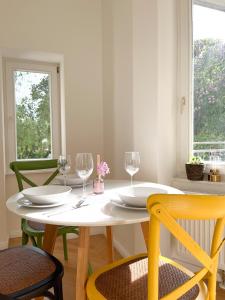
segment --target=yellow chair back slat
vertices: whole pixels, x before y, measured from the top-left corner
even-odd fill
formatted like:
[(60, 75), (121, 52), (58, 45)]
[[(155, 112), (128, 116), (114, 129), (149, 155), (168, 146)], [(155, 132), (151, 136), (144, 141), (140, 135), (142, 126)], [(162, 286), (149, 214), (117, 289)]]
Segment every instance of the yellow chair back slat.
[(202, 263), (208, 270), (212, 272), (212, 260), (209, 255), (205, 252), (193, 238), (185, 231), (167, 211), (161, 204), (155, 204), (151, 209), (151, 214), (157, 215), (158, 216), (158, 220), (167, 227), (167, 228), (173, 235), (175, 237), (184, 245), (186, 249), (190, 251), (190, 253)]
[(170, 215), (176, 219), (188, 219), (192, 220), (194, 219), (198, 220), (217, 219), (224, 218), (225, 214), (225, 207), (224, 203), (225, 195), (198, 195), (178, 194), (178, 196), (171, 194), (166, 194), (166, 197), (160, 194), (151, 195), (151, 198), (149, 198), (148, 209), (155, 203), (161, 203), (166, 208)]

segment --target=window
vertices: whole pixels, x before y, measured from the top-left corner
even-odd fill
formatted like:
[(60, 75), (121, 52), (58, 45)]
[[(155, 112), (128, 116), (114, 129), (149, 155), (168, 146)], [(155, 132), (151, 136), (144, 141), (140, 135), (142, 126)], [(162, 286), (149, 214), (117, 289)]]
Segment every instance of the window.
[(192, 155), (200, 155), (204, 161), (210, 164), (210, 160), (219, 159), (221, 163), (225, 163), (225, 34), (223, 29), (225, 28), (225, 5), (224, 1), (218, 0), (180, 0), (178, 3), (178, 75), (178, 94), (177, 135), (177, 173), (182, 176), (185, 172), (184, 165)]
[(194, 1), (193, 6), (193, 153), (201, 156), (206, 161), (212, 160), (211, 158), (215, 156), (222, 161), (225, 162), (225, 34), (224, 30), (225, 26), (225, 12), (213, 6), (207, 1)]
[(7, 166), (11, 160), (49, 159), (59, 155), (60, 149), (60, 116), (59, 93), (57, 65), (24, 61), (5, 59), (5, 88), (4, 92), (5, 106), (5, 127)]

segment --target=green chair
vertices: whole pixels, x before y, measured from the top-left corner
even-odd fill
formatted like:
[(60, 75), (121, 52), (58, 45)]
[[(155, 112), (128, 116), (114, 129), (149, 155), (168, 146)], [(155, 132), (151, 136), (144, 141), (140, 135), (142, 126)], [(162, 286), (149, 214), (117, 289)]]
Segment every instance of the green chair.
[[(38, 170), (55, 169), (51, 175), (47, 179), (42, 185), (46, 185), (50, 183), (56, 176), (59, 172), (57, 168), (57, 159), (52, 159), (48, 160), (23, 161), (15, 161), (10, 163), (11, 170), (15, 172), (16, 177), (18, 185), (19, 191), (21, 191), (24, 189), (23, 182), (26, 182), (30, 187), (38, 186), (34, 182), (27, 178), (27, 173), (26, 176), (20, 172), (23, 171), (31, 171)], [(22, 245), (27, 245), (29, 238), (34, 246), (41, 248), (42, 246), (42, 242), (45, 228), (44, 224), (39, 223), (23, 219), (21, 220), (22, 238)], [(60, 226), (58, 229), (58, 235), (62, 236), (63, 240), (64, 254), (64, 259), (68, 260), (67, 240), (66, 236), (68, 232), (69, 233), (79, 234), (79, 230), (78, 227), (70, 226)]]

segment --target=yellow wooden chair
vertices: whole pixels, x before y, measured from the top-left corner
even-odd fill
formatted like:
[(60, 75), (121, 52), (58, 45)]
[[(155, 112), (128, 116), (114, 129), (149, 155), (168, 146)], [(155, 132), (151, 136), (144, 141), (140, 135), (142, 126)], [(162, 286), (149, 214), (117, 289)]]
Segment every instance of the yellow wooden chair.
[[(216, 279), (218, 264), (219, 253), (223, 245), (222, 234), (224, 229), (225, 217), (225, 196), (201, 195), (158, 195), (149, 196), (147, 205), (148, 211), (151, 216), (149, 224), (148, 254), (142, 254), (123, 259), (104, 267), (92, 274), (87, 283), (87, 295), (89, 300), (155, 300), (161, 299), (166, 300), (173, 300), (177, 299), (182, 300), (205, 299), (212, 300), (216, 300)], [(177, 263), (160, 255), (160, 224), (163, 224), (172, 234), (201, 264), (202, 268), (195, 274)], [(191, 236), (177, 223), (177, 219), (203, 220), (214, 219), (216, 223), (211, 245), (211, 253), (207, 254)], [(203, 279), (207, 279), (207, 287)]]

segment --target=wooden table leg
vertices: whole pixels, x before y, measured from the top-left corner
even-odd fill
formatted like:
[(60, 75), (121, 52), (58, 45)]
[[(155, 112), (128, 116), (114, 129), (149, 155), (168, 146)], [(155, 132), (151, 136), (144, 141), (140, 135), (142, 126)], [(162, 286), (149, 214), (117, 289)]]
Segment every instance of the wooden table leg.
[(107, 255), (108, 263), (112, 263), (114, 260), (114, 253), (113, 244), (112, 231), (112, 227), (110, 226), (106, 226), (107, 243)]
[(79, 230), (79, 241), (77, 257), (77, 264), (76, 285), (76, 300), (86, 300), (86, 291), (85, 289), (87, 277), (88, 264), (89, 244), (89, 236), (90, 228), (88, 227), (80, 227)]
[[(55, 243), (57, 235), (57, 230), (58, 226), (56, 225), (46, 224), (45, 229), (44, 239), (43, 242), (43, 247), (42, 245), (43, 250), (47, 251), (48, 253), (53, 254)], [(35, 300), (44, 300), (44, 297), (36, 297)]]
[(147, 250), (148, 248), (148, 241), (149, 227), (149, 223), (148, 221), (146, 222), (142, 222), (141, 224), (142, 232), (144, 237), (146, 248)]
[(42, 248), (46, 251), (51, 254), (53, 254), (55, 243), (57, 235), (57, 230), (58, 226), (56, 225), (46, 224), (44, 237), (43, 244)]

